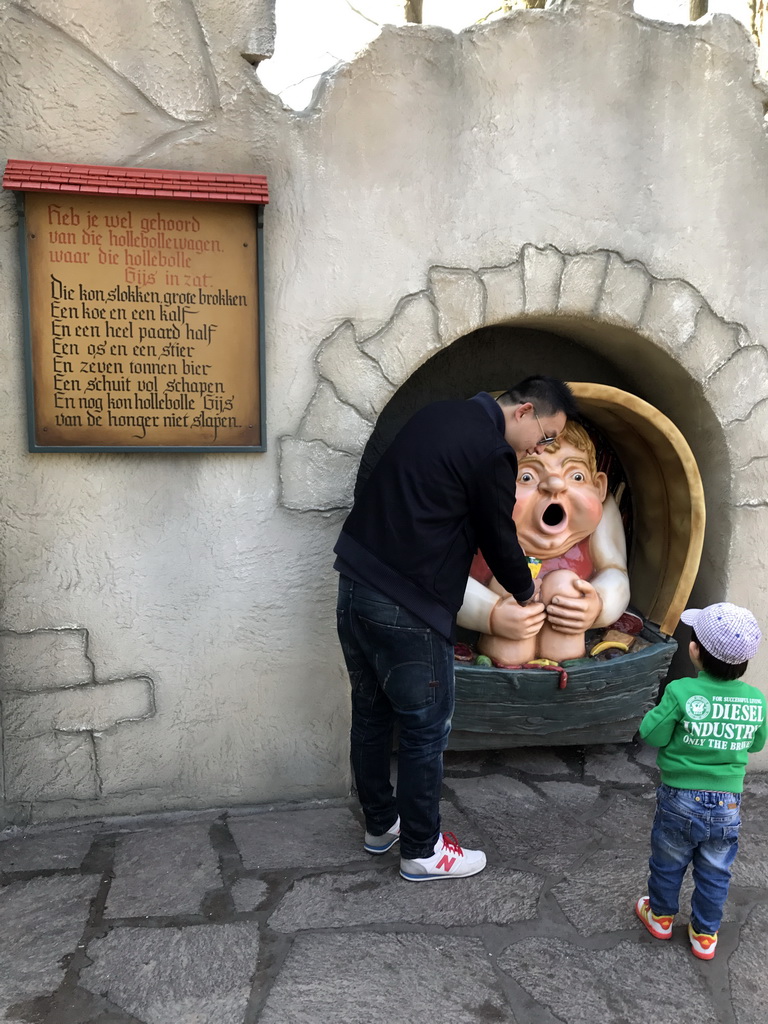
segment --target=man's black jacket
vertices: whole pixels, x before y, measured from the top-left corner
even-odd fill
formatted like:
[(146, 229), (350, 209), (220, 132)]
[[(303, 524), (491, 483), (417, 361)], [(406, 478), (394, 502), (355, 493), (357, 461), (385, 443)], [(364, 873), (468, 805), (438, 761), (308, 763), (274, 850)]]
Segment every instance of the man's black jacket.
[(504, 415), (493, 397), (483, 392), (466, 401), (444, 401), (427, 406), (408, 421), (382, 456), (359, 493), (335, 546), (337, 570), (379, 591), (406, 608), (444, 636), (453, 641), (457, 611), (461, 606), (472, 558), (479, 547), (500, 584), (520, 602), (531, 598), (534, 586), (511, 516), (514, 504), (517, 469), (516, 455), (504, 438)]

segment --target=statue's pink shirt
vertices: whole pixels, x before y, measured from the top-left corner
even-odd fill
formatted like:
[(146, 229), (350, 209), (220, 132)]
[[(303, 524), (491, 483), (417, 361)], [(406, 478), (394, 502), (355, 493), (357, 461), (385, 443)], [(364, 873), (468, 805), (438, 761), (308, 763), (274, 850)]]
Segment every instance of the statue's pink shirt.
[[(567, 569), (575, 572), (579, 578), (589, 580), (594, 573), (594, 567), (590, 552), (590, 538), (585, 538), (562, 555), (554, 558), (543, 560), (539, 574), (539, 578), (556, 569)], [(470, 570), (470, 576), (487, 587), (493, 575), (482, 554), (479, 550), (473, 560)]]

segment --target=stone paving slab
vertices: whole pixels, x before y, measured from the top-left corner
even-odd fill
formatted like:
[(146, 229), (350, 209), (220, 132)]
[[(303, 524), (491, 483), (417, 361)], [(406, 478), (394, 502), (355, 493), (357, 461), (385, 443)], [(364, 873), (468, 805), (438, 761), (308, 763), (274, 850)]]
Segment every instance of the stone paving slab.
[(768, 835), (768, 782), (764, 778), (752, 779), (748, 777), (745, 782), (742, 800), (741, 815), (744, 828), (752, 834)]
[(624, 842), (635, 840), (649, 848), (650, 836), (655, 813), (655, 797), (653, 793), (629, 793), (622, 791), (616, 791), (609, 796), (607, 804), (590, 817), (589, 824), (603, 835), (613, 840)]
[(534, 785), (536, 791), (542, 793), (547, 799), (569, 811), (583, 820), (590, 820), (602, 811), (608, 803), (601, 796), (600, 787), (574, 780), (546, 782), (538, 781)]
[(643, 765), (647, 768), (651, 769), (651, 775), (646, 777), (654, 781), (654, 785), (656, 785), (656, 760), (658, 752), (658, 748), (651, 747), (640, 741), (631, 751), (631, 758), (635, 763)]
[(573, 774), (578, 760), (578, 753), (572, 748), (565, 749), (561, 748), (553, 750), (546, 747), (530, 747), (502, 753), (502, 762), (511, 769), (531, 775), (560, 776), (565, 777)]
[(535, 789), (542, 792), (547, 799), (562, 806), (565, 810), (604, 836), (615, 838), (626, 841), (627, 837), (637, 836), (638, 841), (648, 841), (655, 811), (655, 798), (653, 792), (630, 792), (617, 790), (604, 795), (598, 786), (576, 782), (558, 782), (535, 782)]
[(4, 841), (0, 841), (0, 872), (35, 872), (43, 870), (59, 870), (63, 868), (78, 868), (88, 852), (95, 837), (99, 831), (98, 825), (82, 828), (73, 828), (65, 831), (57, 830), (34, 835), (11, 836)]
[(472, 807), (474, 815), (494, 841), (506, 864), (521, 860), (543, 872), (560, 872), (577, 857), (581, 846), (595, 840), (597, 833), (576, 816), (558, 807), (558, 827), (553, 830), (550, 816), (546, 812), (547, 801), (526, 784), (504, 776), (495, 775), (479, 779), (450, 780), (450, 785), (466, 805)]
[(0, 833), (0, 1019), (12, 1024), (172, 1024), (367, 1024), (386, 1015), (418, 1021), (441, 1016), (461, 1024), (672, 1024), (764, 1024), (768, 999), (768, 853), (768, 774), (747, 776), (741, 846), (715, 961), (705, 964), (692, 958), (686, 936), (692, 881), (688, 872), (671, 942), (659, 943), (648, 935), (633, 914), (634, 901), (645, 892), (656, 772), (636, 775), (643, 749), (630, 744), (596, 749), (460, 752), (447, 758), (442, 822), (466, 847), (486, 849), (489, 867), (475, 878), (415, 884), (398, 877), (399, 848), (377, 858), (363, 853), (360, 811), (354, 801), (214, 814), (156, 816)]
[(495, 1024), (515, 1024), (516, 1019), (507, 1003), (487, 951), (478, 939), (431, 935), (354, 933), (346, 935), (302, 936), (296, 940), (266, 1001), (258, 1024), (362, 1024), (394, 1020), (417, 1022), (450, 1021), (463, 1024), (486, 1021)]
[(217, 857), (209, 840), (209, 825), (204, 822), (148, 830), (122, 836), (117, 841), (115, 860), (115, 878), (110, 888), (105, 912), (107, 917), (137, 917), (200, 913), (202, 901), (206, 893), (221, 886)]
[(35, 879), (24, 882), (15, 882), (0, 888), (0, 1013), (17, 1003), (51, 993), (62, 981), (64, 974), (62, 958), (75, 951), (88, 919), (89, 905), (98, 888), (99, 878), (90, 876), (65, 876)]
[[(588, 936), (632, 929), (643, 928), (633, 910), (638, 897), (647, 895), (648, 864), (648, 850), (634, 847), (627, 850), (599, 850), (591, 854), (577, 867), (567, 871), (562, 881), (552, 887), (551, 892), (567, 918), (581, 935)], [(690, 899), (693, 885), (689, 869), (684, 881), (680, 897), (680, 911), (676, 919), (676, 925), (687, 925), (690, 915)], [(731, 900), (726, 906), (723, 921), (734, 921), (738, 916)]]
[(259, 931), (257, 923), (241, 923), (181, 928), (120, 928), (90, 943), (87, 953), (93, 964), (82, 971), (80, 981), (83, 987), (105, 998), (147, 1024), (242, 1024), (250, 995), (259, 955)]
[(581, 947), (560, 939), (528, 938), (507, 947), (497, 962), (526, 992), (564, 1024), (680, 1024), (724, 1024), (697, 963), (682, 943), (660, 942), (646, 934), (635, 942), (621, 941), (611, 948), (601, 949)]
[[(54, 995), (47, 997), (39, 997), (31, 1002), (20, 1005), (21, 1020), (12, 1024), (37, 1024), (43, 1020), (47, 1024), (146, 1024), (138, 1018), (116, 1007), (105, 999), (78, 986), (66, 985), (59, 989)], [(7, 1024), (4, 1018), (3, 1024)]]
[(440, 829), (444, 832), (452, 832), (457, 838), (462, 847), (468, 849), (475, 849), (482, 848), (484, 836), (474, 814), (474, 808), (464, 809), (462, 800), (457, 798), (456, 792), (452, 787), (452, 780), (446, 780), (444, 787), (444, 798), (440, 805)]
[(357, 859), (362, 855), (363, 830), (350, 809), (341, 807), (264, 813), (246, 817), (229, 817), (228, 824), (247, 870), (266, 870), (334, 866)]
[(480, 874), (460, 881), (447, 879), (416, 883), (404, 881), (396, 870), (325, 874), (297, 881), (269, 920), (269, 926), (277, 931), (289, 932), (314, 928), (329, 928), (388, 923), (402, 923), (449, 926), (458, 922), (467, 927), (484, 923), (502, 924), (533, 919), (542, 885), (541, 877), (499, 867), (489, 867)]
[(768, 888), (768, 853), (764, 834), (751, 832), (751, 822), (742, 826), (739, 836), (739, 851), (732, 868), (732, 884), (752, 888), (758, 888), (764, 891)]
[(744, 783), (744, 799), (747, 800), (751, 796), (758, 798), (763, 798), (768, 797), (768, 777), (765, 775), (753, 775), (747, 774)]
[(642, 784), (648, 781), (648, 775), (642, 766), (634, 763), (630, 760), (624, 760), (618, 761), (613, 750), (604, 750), (598, 749), (589, 751), (585, 759), (585, 774), (603, 782), (635, 783)]
[(530, 747), (496, 751), (492, 750), (472, 751), (448, 751), (445, 756), (446, 777), (452, 777), (456, 774), (474, 772), (481, 775), (494, 774), (495, 767), (514, 773), (523, 773), (536, 776), (560, 776), (564, 778), (574, 773), (575, 755), (563, 757), (558, 751), (545, 747)]
[[(228, 825), (247, 871), (284, 869), (335, 867), (371, 858), (363, 849), (364, 828), (349, 807), (286, 811), (254, 815), (247, 817), (229, 816)], [(455, 832), (464, 846), (471, 849), (480, 840), (475, 822), (447, 798), (441, 802), (441, 828)]]
[(248, 912), (255, 911), (262, 902), (267, 894), (268, 888), (265, 882), (255, 878), (246, 877), (237, 880), (232, 887), (232, 895), (236, 912)]
[(737, 1024), (754, 1024), (767, 1020), (765, 974), (768, 961), (768, 906), (760, 906), (753, 910), (742, 929), (741, 940), (738, 947), (729, 959), (730, 976), (733, 995), (733, 1008), (735, 1013)]
[(568, 870), (562, 881), (552, 887), (551, 891), (568, 920), (581, 935), (587, 936), (642, 927), (634, 914), (634, 905), (639, 896), (647, 893), (648, 861), (647, 851), (599, 850), (588, 856), (579, 866)]

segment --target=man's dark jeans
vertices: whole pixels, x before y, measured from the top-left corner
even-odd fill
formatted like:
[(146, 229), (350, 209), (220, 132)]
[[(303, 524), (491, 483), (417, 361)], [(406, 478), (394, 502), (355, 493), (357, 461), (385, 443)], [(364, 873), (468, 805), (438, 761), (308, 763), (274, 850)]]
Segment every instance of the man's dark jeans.
[[(358, 793), (369, 833), (380, 836), (393, 825), (399, 813), (401, 821), (401, 856), (406, 859), (431, 857), (440, 832), (439, 805), (443, 773), (442, 755), (448, 740), (454, 704), (454, 654), (452, 645), (409, 611), (375, 590), (340, 576), (337, 612), (338, 631), (352, 686), (351, 760)], [(397, 797), (390, 782), (390, 762), (395, 721), (399, 724)]]

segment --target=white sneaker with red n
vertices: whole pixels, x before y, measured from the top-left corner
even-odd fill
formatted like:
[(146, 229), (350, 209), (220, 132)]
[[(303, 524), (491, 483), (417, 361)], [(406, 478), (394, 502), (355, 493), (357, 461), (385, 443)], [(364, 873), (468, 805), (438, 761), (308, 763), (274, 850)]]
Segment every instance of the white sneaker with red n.
[(433, 855), (427, 858), (407, 859), (401, 858), (400, 873), (404, 879), (412, 881), (421, 881), (446, 878), (456, 878), (472, 876), (483, 870), (486, 865), (486, 856), (482, 851), (462, 849), (453, 833), (447, 832), (440, 835)]

